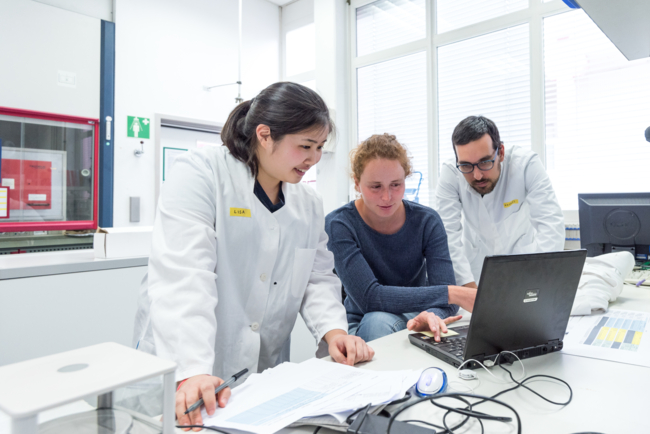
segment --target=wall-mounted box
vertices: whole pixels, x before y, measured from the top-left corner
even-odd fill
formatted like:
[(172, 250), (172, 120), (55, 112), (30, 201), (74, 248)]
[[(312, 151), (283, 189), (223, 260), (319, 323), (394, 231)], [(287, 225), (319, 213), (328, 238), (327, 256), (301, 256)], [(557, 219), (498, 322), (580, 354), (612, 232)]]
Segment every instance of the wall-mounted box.
[(93, 246), (96, 258), (113, 258), (136, 257), (149, 256), (151, 249), (152, 233), (153, 227), (149, 226), (139, 226), (135, 227), (111, 228), (100, 228), (94, 235), (94, 241)]

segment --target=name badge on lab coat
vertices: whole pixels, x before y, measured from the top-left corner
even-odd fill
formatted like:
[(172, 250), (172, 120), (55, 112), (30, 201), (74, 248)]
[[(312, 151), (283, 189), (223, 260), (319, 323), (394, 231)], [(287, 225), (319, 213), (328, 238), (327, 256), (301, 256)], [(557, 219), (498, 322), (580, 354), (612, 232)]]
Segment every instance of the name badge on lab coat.
[(507, 208), (514, 204), (518, 204), (519, 203), (518, 199), (514, 199), (513, 201), (507, 202), (503, 204), (504, 208)]
[(251, 216), (251, 211), (250, 209), (240, 208), (230, 208), (230, 216), (237, 217), (246, 217), (250, 218)]

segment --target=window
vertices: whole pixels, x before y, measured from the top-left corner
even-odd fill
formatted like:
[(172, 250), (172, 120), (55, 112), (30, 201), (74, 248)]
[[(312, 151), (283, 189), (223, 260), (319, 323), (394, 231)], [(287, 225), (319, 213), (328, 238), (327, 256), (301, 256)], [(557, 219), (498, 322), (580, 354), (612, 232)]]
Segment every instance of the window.
[(0, 224), (9, 226), (15, 231), (25, 230), (88, 229), (96, 228), (95, 204), (96, 200), (95, 152), (96, 148), (95, 123), (70, 122), (32, 117), (26, 111), (21, 117), (0, 110), (0, 140), (2, 148), (0, 170), (2, 187), (9, 187), (9, 217)]
[(437, 0), (437, 6), (436, 21), (438, 34), (459, 28), (467, 26), (519, 10), (527, 9), (529, 0)]
[(650, 59), (627, 61), (624, 57), (583, 11), (578, 10), (544, 19), (544, 62), (546, 122), (546, 164), (562, 209), (578, 209), (577, 193), (649, 191), (646, 170), (642, 162), (650, 162), (650, 145), (645, 141), (644, 132), (650, 123)]
[(0, 108), (0, 178), (2, 187), (0, 201), (0, 254), (15, 252), (52, 250), (52, 245), (58, 245), (57, 249), (74, 249), (92, 247), (92, 237), (82, 240), (66, 236), (62, 230), (87, 230), (97, 228), (97, 148), (96, 120), (32, 112), (21, 110)]
[(478, 37), (440, 47), (438, 51), (438, 96), (439, 118), (438, 126), (439, 138), (439, 165), (454, 156), (451, 138), (453, 130), (460, 121), (470, 115), (482, 115), (494, 121), (499, 129), (502, 140), (507, 147), (515, 145), (530, 148), (531, 135), (530, 94), (529, 29), (528, 23)]
[[(450, 136), (458, 122), (467, 116), (481, 114), (495, 120), (506, 147), (518, 145), (536, 152), (546, 167), (563, 210), (577, 210), (577, 193), (602, 192), (648, 191), (644, 167), (637, 168), (632, 165), (650, 160), (650, 147), (643, 137), (650, 122), (650, 59), (628, 61), (581, 9), (571, 9), (560, 0), (440, 0), (423, 2), (402, 0), (351, 0), (353, 11), (350, 15), (351, 41), (352, 92), (357, 110), (353, 124), (357, 138), (393, 129), (412, 151), (415, 166), (424, 173), (429, 196), (435, 191), (440, 163), (454, 156)], [(432, 204), (431, 196), (421, 202)]]
[[(358, 143), (375, 134), (389, 133), (396, 136), (397, 140), (406, 147), (411, 155), (415, 173), (406, 181), (407, 199), (414, 200), (417, 194), (420, 203), (429, 205), (427, 126), (427, 108), (426, 93), (421, 91), (426, 87), (426, 53), (421, 52), (357, 69), (358, 93)], [(420, 190), (416, 192), (419, 184)]]
[(356, 9), (356, 25), (357, 55), (361, 56), (425, 38), (426, 34), (426, 21), (425, 0), (380, 0)]

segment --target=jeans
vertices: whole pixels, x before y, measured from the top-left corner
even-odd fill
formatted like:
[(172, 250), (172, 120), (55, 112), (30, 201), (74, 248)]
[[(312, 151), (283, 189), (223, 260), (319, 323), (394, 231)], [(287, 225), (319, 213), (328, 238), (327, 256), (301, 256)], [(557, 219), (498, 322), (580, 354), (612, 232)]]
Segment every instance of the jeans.
[(366, 342), (374, 340), (405, 329), (408, 321), (416, 317), (421, 312), (400, 314), (394, 314), (380, 311), (378, 312), (371, 312), (362, 316), (358, 316), (359, 320), (349, 320), (349, 325), (348, 334), (360, 337)]

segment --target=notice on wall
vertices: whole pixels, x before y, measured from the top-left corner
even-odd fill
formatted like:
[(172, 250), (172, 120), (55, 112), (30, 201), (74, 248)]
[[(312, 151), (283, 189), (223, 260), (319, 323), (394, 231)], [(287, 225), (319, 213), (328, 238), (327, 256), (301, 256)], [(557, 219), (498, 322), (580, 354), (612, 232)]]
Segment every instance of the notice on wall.
[(15, 187), (15, 179), (11, 178), (2, 178), (1, 183), (2, 186), (5, 187), (9, 187), (10, 189), (14, 189)]
[(127, 137), (145, 139), (150, 139), (150, 125), (151, 123), (149, 118), (138, 117), (132, 116), (127, 116)]
[(9, 218), (9, 188), (7, 187), (0, 187), (0, 218)]

